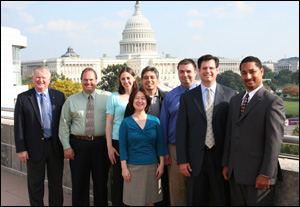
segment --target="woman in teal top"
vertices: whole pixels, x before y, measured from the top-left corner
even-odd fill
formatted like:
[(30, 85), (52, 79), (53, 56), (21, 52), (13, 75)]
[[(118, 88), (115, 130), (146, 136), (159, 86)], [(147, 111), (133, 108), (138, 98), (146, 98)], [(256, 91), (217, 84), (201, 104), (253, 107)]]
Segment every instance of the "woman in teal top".
[(120, 138), (120, 155), (122, 170), (122, 175), (124, 179), (123, 202), (127, 205), (134, 206), (155, 205), (153, 204), (162, 200), (162, 189), (159, 189), (159, 185), (158, 182), (164, 171), (164, 145), (163, 141), (162, 130), (159, 119), (146, 113), (151, 103), (151, 99), (147, 94), (146, 90), (142, 87), (141, 87), (131, 93), (129, 100), (129, 106), (131, 111), (135, 111), (133, 115), (126, 118), (121, 123), (119, 136)]
[(108, 153), (109, 158), (113, 167), (113, 174), (112, 178), (113, 182), (111, 189), (112, 201), (113, 206), (122, 206), (123, 204), (122, 198), (123, 190), (123, 180), (121, 172), (121, 166), (119, 156), (119, 128), (122, 121), (124, 117), (125, 110), (128, 102), (129, 97), (133, 89), (137, 88), (138, 86), (135, 73), (132, 69), (128, 67), (124, 67), (120, 72), (118, 78), (118, 92), (113, 93), (109, 98), (107, 102), (106, 110), (106, 134)]

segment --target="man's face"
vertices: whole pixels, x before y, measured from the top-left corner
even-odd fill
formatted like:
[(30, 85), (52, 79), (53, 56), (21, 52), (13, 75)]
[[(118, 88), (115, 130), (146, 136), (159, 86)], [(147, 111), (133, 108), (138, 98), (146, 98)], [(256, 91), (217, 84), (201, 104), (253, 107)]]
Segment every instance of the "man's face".
[(189, 88), (195, 83), (195, 79), (197, 74), (196, 70), (192, 64), (180, 64), (178, 68), (178, 76), (181, 83), (185, 88)]
[(213, 85), (216, 81), (217, 76), (219, 71), (219, 68), (216, 68), (216, 65), (215, 60), (211, 59), (213, 60), (204, 61), (202, 62), (200, 67), (199, 69), (199, 73), (201, 80), (201, 84), (202, 84), (207, 87), (209, 87)]
[(156, 90), (157, 88), (158, 83), (159, 85), (159, 80), (156, 75), (154, 71), (148, 71), (146, 72), (145, 72), (141, 80), (141, 84), (143, 85), (146, 90)]
[(241, 65), (241, 69), (240, 73), (241, 73), (242, 80), (248, 92), (252, 91), (261, 86), (264, 72), (264, 69), (256, 66), (255, 62), (246, 62)]
[(48, 87), (50, 83), (51, 77), (50, 79), (50, 74), (47, 72), (41, 73), (43, 72), (36, 71), (33, 77), (32, 76), (32, 81), (34, 86), (36, 90), (40, 92), (44, 92)]
[(84, 91), (89, 94), (93, 93), (96, 88), (97, 84), (97, 80), (93, 71), (88, 71), (84, 72), (84, 73), (82, 77), (81, 83)]

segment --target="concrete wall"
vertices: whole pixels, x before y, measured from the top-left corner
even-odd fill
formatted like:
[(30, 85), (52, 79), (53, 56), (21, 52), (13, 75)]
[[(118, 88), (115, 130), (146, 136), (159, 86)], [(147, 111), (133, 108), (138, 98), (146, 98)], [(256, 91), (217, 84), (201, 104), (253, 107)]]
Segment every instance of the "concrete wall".
[[(283, 173), (283, 182), (278, 182), (275, 189), (275, 206), (299, 206), (299, 160), (283, 159), (281, 157), (280, 162)], [(1, 119), (1, 167), (4, 167), (12, 172), (21, 176), (26, 176), (27, 169), (25, 164), (21, 163), (18, 158), (15, 148), (14, 133), (14, 126), (13, 120), (5, 119)], [(63, 183), (65, 191), (71, 193), (71, 176), (70, 172), (69, 161), (65, 160), (64, 174)], [(110, 201), (110, 178), (108, 184), (109, 192), (109, 196), (108, 200)], [(91, 193), (92, 196), (92, 190)]]

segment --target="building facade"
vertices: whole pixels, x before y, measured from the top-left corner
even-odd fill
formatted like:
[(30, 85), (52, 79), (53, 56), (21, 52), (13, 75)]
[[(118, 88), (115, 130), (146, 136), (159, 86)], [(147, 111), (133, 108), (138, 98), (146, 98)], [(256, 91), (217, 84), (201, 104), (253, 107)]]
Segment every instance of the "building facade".
[(293, 72), (297, 72), (295, 71), (299, 70), (299, 57), (290, 57), (292, 58), (282, 59), (278, 61), (278, 62), (274, 64), (274, 72), (278, 73), (282, 70), (287, 69), (292, 71)]
[[(14, 108), (16, 100), (18, 94), (29, 89), (27, 85), (21, 85), (21, 49), (27, 48), (27, 38), (21, 35), (20, 31), (16, 29), (7, 27), (1, 27), (1, 107)], [(8, 113), (1, 111), (1, 116)]]

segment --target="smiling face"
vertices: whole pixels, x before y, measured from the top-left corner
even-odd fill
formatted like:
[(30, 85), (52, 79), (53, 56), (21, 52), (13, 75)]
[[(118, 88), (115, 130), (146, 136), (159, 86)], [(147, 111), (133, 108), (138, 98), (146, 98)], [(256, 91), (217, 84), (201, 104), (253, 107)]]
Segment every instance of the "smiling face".
[(38, 70), (36, 70), (32, 78), (32, 81), (34, 86), (36, 90), (40, 92), (44, 92), (48, 87), (50, 83), (51, 77), (50, 78), (50, 73), (45, 71), (45, 72)]
[(129, 73), (125, 71), (126, 72), (123, 72), (120, 76), (120, 81), (122, 86), (124, 87), (125, 91), (131, 91), (135, 80), (136, 80), (136, 77), (134, 77)]
[(241, 74), (242, 80), (245, 86), (247, 91), (250, 92), (262, 85), (262, 80), (264, 72), (264, 70), (263, 68), (259, 68), (255, 63), (256, 62), (246, 62), (241, 65)]
[(207, 87), (209, 87), (213, 85), (216, 81), (217, 76), (219, 71), (219, 68), (216, 68), (216, 63), (214, 59), (210, 59), (212, 60), (204, 61), (202, 62), (200, 67), (199, 69), (199, 73), (201, 80), (201, 84), (202, 84)]
[(155, 91), (155, 93), (157, 89), (157, 85), (159, 84), (159, 79), (157, 77), (155, 72), (153, 71), (148, 71), (144, 73), (142, 79), (141, 78), (141, 83), (147, 91)]
[(189, 88), (194, 84), (197, 73), (196, 70), (192, 64), (180, 64), (178, 68), (178, 76), (181, 83), (185, 88)]
[(81, 83), (84, 91), (89, 94), (92, 94), (96, 88), (97, 84), (97, 78), (95, 77), (95, 73), (92, 71), (87, 71), (82, 74), (82, 76)]
[(145, 109), (147, 105), (147, 100), (145, 94), (140, 91), (138, 91), (133, 100), (133, 106), (136, 112), (137, 111), (141, 111), (145, 110)]

